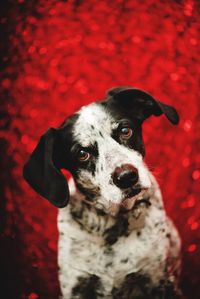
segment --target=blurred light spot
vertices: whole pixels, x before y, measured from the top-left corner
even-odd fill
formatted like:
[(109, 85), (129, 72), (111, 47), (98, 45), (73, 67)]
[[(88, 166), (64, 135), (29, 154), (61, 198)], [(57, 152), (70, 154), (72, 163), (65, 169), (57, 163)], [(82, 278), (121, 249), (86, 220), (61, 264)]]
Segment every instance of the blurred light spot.
[(190, 225), (195, 221), (195, 220), (194, 216), (190, 216), (188, 219), (187, 223)]
[(57, 59), (53, 59), (50, 61), (50, 65), (53, 67), (57, 66), (58, 64), (58, 60)]
[(191, 224), (191, 230), (196, 230), (199, 226), (198, 222), (195, 222)]
[(192, 244), (188, 246), (188, 252), (192, 253), (192, 252), (196, 251), (197, 247), (196, 244)]
[(139, 44), (141, 41), (141, 37), (137, 36), (133, 36), (132, 39), (133, 43)]
[(176, 73), (171, 73), (170, 76), (171, 80), (174, 81), (178, 81), (179, 77), (180, 76)]
[(194, 172), (193, 170), (192, 177), (194, 180), (198, 180), (200, 177), (200, 171), (199, 170), (195, 170)]
[(188, 167), (190, 163), (190, 160), (188, 158), (184, 158), (182, 161), (182, 165), (185, 167)]
[(192, 16), (193, 9), (193, 5), (194, 5), (192, 1), (185, 1), (184, 10), (184, 14), (189, 17)]
[(39, 50), (39, 54), (43, 55), (47, 53), (47, 49), (45, 47), (41, 47)]
[(28, 50), (29, 55), (30, 54), (34, 53), (36, 49), (35, 46), (30, 46)]
[(195, 46), (197, 45), (197, 40), (195, 38), (191, 38), (190, 41), (191, 44)]
[(21, 140), (22, 144), (27, 144), (29, 142), (29, 138), (28, 135), (22, 135)]
[(30, 113), (30, 117), (35, 118), (38, 114), (38, 110), (34, 109), (31, 109), (29, 115)]
[(48, 247), (54, 251), (58, 250), (57, 249), (57, 243), (54, 241), (50, 240), (48, 243)]
[(52, 16), (56, 14), (56, 10), (52, 8), (52, 9), (49, 10), (49, 14)]
[(189, 206), (190, 208), (194, 206), (196, 202), (196, 199), (191, 195), (192, 196), (188, 196), (187, 204), (188, 208)]
[(188, 120), (184, 122), (183, 125), (183, 129), (187, 132), (189, 132), (191, 130), (192, 126), (192, 122), (189, 120)]
[(28, 299), (37, 299), (38, 297), (39, 296), (35, 293), (31, 293), (28, 295)]

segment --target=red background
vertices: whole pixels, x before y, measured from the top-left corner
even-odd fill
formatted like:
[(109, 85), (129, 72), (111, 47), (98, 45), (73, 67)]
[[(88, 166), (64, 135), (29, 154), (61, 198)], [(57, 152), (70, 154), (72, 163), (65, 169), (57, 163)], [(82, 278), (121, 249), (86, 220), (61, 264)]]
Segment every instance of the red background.
[(1, 24), (3, 28), (1, 87), (0, 125), (1, 157), (1, 209), (1, 262), (0, 266), (3, 298), (56, 299), (59, 295), (59, 287), (57, 277), (57, 232), (56, 221), (57, 209), (34, 193), (22, 179), (22, 166), (36, 144), (41, 134), (50, 126), (57, 126), (69, 115), (83, 105), (104, 97), (105, 91), (113, 86), (129, 85), (144, 89), (162, 101), (174, 105), (180, 113), (181, 119), (180, 126), (174, 127), (163, 117), (149, 119), (144, 126), (144, 132), (147, 154), (146, 162), (157, 178), (161, 187), (167, 212), (174, 220), (180, 232), (183, 243), (183, 263), (182, 286), (187, 299), (200, 299), (200, 205), (199, 201), (200, 185), (200, 161), (199, 82), (200, 63), (199, 52), (200, 6), (197, 1), (150, 1), (129, 0), (103, 1), (54, 1), (56, 0), (8, 1), (2, 8)]

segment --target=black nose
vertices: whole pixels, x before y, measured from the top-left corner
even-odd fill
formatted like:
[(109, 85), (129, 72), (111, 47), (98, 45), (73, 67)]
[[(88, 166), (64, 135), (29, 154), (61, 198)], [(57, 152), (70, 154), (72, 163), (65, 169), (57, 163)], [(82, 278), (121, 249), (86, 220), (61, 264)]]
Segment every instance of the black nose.
[(117, 167), (114, 172), (112, 176), (114, 184), (118, 187), (122, 189), (127, 189), (125, 188), (133, 187), (138, 181), (138, 173), (137, 169), (133, 166), (129, 164), (125, 164), (120, 167)]

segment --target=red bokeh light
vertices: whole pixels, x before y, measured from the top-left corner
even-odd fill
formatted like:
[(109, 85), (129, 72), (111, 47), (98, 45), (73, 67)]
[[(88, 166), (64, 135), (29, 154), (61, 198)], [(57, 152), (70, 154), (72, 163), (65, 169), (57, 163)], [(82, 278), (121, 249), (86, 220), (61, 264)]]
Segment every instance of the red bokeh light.
[[(144, 124), (144, 136), (147, 153), (146, 162), (157, 178), (161, 187), (167, 212), (175, 222), (183, 239), (183, 266), (182, 285), (187, 299), (197, 299), (196, 295), (200, 288), (200, 235), (199, 231), (200, 215), (199, 193), (200, 179), (200, 153), (199, 90), (198, 79), (200, 70), (199, 57), (200, 7), (197, 1), (136, 1), (132, 0), (102, 1), (30, 1), (19, 0), (14, 2), (7, 15), (1, 19), (1, 23), (5, 24), (9, 48), (1, 60), (7, 62), (0, 85), (5, 99), (1, 109), (4, 113), (0, 122), (1, 126), (0, 135), (2, 142), (2, 191), (6, 199), (6, 205), (2, 206), (4, 226), (2, 233), (4, 255), (8, 256), (4, 266), (8, 274), (5, 278), (5, 285), (12, 279), (13, 288), (8, 289), (11, 298), (41, 298), (56, 299), (59, 295), (59, 287), (57, 277), (57, 233), (56, 220), (57, 210), (38, 196), (27, 186), (22, 177), (22, 166), (42, 133), (49, 127), (56, 127), (68, 116), (80, 107), (104, 96), (105, 90), (118, 85), (129, 85), (138, 87), (146, 90), (162, 101), (174, 105), (180, 113), (181, 121), (179, 127), (173, 127), (163, 118), (152, 118)], [(14, 274), (11, 279), (9, 270)]]

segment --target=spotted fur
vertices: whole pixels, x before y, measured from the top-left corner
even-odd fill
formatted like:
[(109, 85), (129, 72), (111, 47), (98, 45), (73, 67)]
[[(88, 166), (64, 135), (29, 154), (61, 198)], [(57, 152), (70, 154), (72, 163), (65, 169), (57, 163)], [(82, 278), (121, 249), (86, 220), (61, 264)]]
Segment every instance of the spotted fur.
[[(59, 279), (63, 299), (98, 299), (102, 298), (111, 299), (160, 299), (181, 298), (178, 284), (180, 269), (180, 238), (174, 225), (166, 214), (158, 185), (143, 159), (145, 152), (142, 137), (142, 122), (152, 114), (158, 116), (164, 113), (173, 124), (178, 123), (178, 117), (174, 108), (157, 101), (143, 91), (127, 88), (119, 88), (111, 91), (106, 101), (94, 103), (84, 107), (64, 122), (57, 130), (51, 129), (42, 137), (31, 158), (25, 167), (25, 178), (34, 189), (58, 207), (66, 206), (58, 212), (59, 247), (58, 251)], [(121, 165), (131, 165), (137, 170), (138, 178), (135, 184), (127, 188), (121, 188), (113, 181), (113, 175)], [(133, 133), (130, 138), (125, 140), (121, 138), (120, 129), (123, 125), (130, 127)], [(61, 167), (69, 170), (73, 176), (69, 183), (69, 190), (64, 178), (60, 171)], [(90, 155), (88, 160), (83, 162), (78, 159), (78, 154), (82, 148)], [(42, 174), (36, 178), (32, 175), (35, 164)], [(41, 161), (47, 150), (51, 159), (46, 158), (41, 167)], [(131, 96), (136, 100), (130, 101)]]
[[(166, 215), (162, 202), (159, 189), (152, 177), (154, 187), (154, 191), (151, 197), (151, 205), (138, 207), (139, 212), (135, 210), (121, 215), (116, 218), (107, 214), (101, 214), (87, 203), (80, 202), (78, 191), (73, 196), (72, 206), (59, 210), (58, 221), (58, 226), (60, 234), (59, 241), (59, 254), (58, 259), (60, 270), (59, 280), (60, 280), (63, 298), (85, 298), (79, 293), (78, 297), (72, 297), (72, 289), (80, 284), (80, 281), (84, 278), (92, 276), (98, 277), (101, 287), (97, 291), (99, 297), (90, 297), (93, 298), (168, 298), (159, 296), (160, 288), (166, 284), (171, 286), (173, 290), (172, 298), (179, 298), (177, 286), (180, 266), (180, 239), (176, 230), (172, 223)], [(128, 290), (124, 290), (126, 284), (132, 285), (129, 278), (129, 282), (125, 283), (126, 279), (131, 273), (147, 279), (148, 283), (146, 284), (144, 293), (139, 297), (125, 297), (128, 295), (122, 295), (123, 289), (125, 294), (129, 294)], [(157, 288), (158, 293), (157, 297), (151, 297), (156, 290)], [(116, 233), (116, 224), (121, 231)], [(167, 289), (162, 291), (167, 293)], [(150, 297), (146, 297), (148, 293)]]

